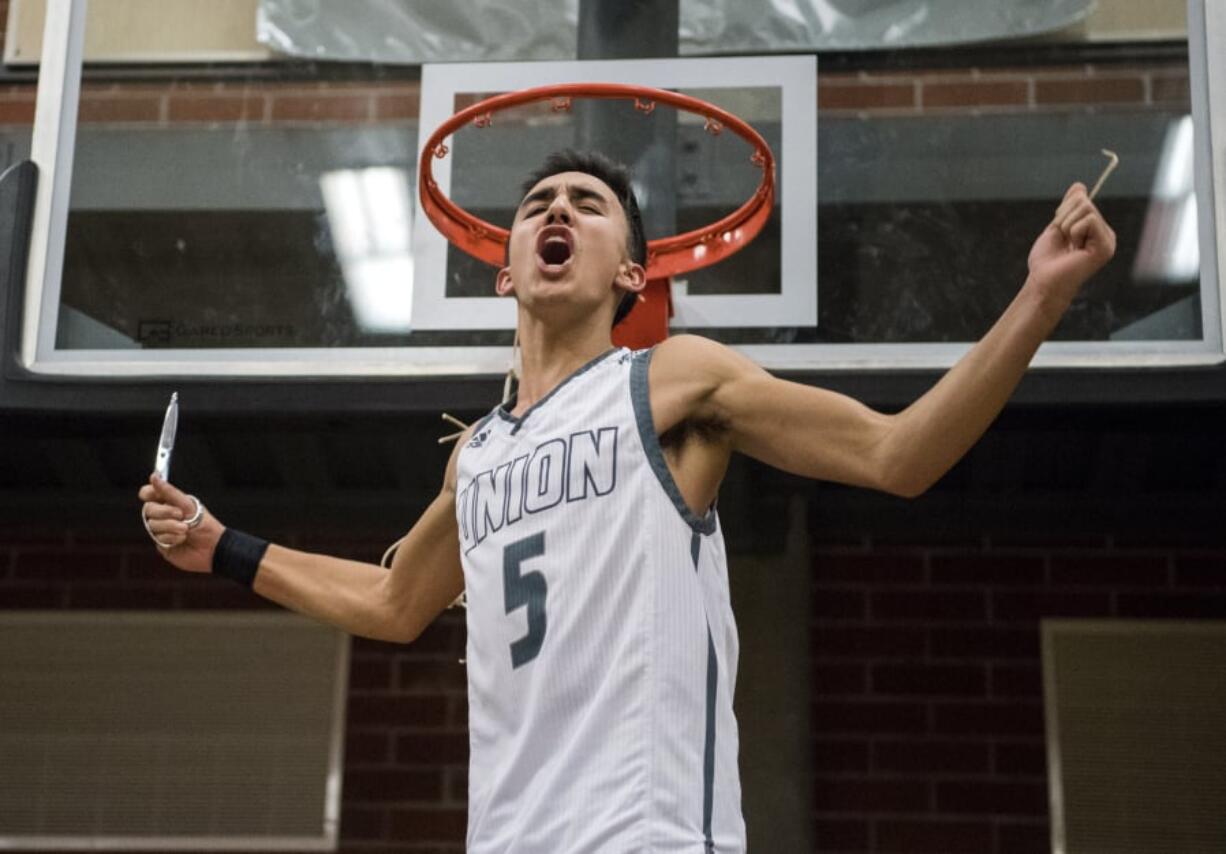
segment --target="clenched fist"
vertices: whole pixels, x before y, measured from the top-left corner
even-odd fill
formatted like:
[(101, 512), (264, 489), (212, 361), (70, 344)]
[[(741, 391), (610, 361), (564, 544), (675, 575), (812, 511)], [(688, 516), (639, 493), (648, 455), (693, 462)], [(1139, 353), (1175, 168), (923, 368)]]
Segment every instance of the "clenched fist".
[(158, 550), (166, 560), (178, 569), (191, 572), (210, 572), (214, 550), (225, 528), (213, 515), (204, 509), (202, 520), (194, 527), (189, 527), (187, 521), (197, 508), (193, 499), (155, 474), (150, 476), (149, 483), (140, 488), (138, 495), (142, 502), (141, 512), (149, 531), (158, 543)]
[(1114, 256), (1117, 237), (1091, 199), (1084, 184), (1074, 183), (1066, 193), (1052, 221), (1039, 236), (1030, 250), (1028, 261), (1029, 273), (1027, 287), (1036, 289), (1043, 302), (1062, 314), (1085, 282)]

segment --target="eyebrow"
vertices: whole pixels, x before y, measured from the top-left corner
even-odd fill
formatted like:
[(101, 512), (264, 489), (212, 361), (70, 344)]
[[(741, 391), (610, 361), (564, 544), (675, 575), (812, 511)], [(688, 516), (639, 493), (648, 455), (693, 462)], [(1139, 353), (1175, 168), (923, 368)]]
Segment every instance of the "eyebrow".
[[(588, 200), (607, 204), (607, 200), (596, 190), (581, 186), (573, 186), (569, 188), (568, 195), (572, 202), (578, 202)], [(556, 185), (539, 189), (529, 194), (521, 202), (518, 208), (522, 209), (533, 203), (538, 202), (550, 201), (557, 195)]]

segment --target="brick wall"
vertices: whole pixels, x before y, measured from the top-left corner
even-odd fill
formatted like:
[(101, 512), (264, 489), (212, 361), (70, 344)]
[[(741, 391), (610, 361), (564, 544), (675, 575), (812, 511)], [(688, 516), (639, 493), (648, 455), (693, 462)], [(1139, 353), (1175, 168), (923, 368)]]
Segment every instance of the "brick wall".
[[(409, 647), (356, 638), (352, 648), (343, 787), (342, 830), (344, 852), (462, 852), (466, 820), (467, 748), (465, 671), (462, 665), (465, 632), (462, 611), (449, 611)], [(97, 533), (29, 526), (17, 529), (0, 524), (0, 610), (150, 610), (255, 609), (275, 607), (225, 580), (176, 572), (156, 555), (136, 523)], [(334, 536), (262, 530), (263, 534), (288, 545), (375, 562), (387, 544), (387, 531)]]
[[(1088, 65), (1007, 69), (952, 69), (898, 73), (833, 73), (820, 75), (818, 101), (822, 115), (919, 115), (932, 114), (1169, 108), (1189, 103), (1187, 63), (1161, 63), (1138, 65)], [(83, 85), (79, 118), (82, 123), (137, 125), (321, 125), (378, 123), (417, 119), (420, 87), (416, 81), (278, 83), (183, 80), (169, 83), (123, 82), (88, 82)], [(34, 92), (31, 86), (0, 87), (0, 124), (31, 124), (34, 118)]]
[(813, 565), (814, 755), (818, 851), (824, 852), (958, 852), (1032, 854), (1048, 851), (1047, 788), (1039, 646), (1040, 618), (1226, 618), (1226, 549), (1164, 546), (1119, 531), (1044, 539), (983, 536), (977, 543), (897, 545), (867, 537), (861, 544), (826, 546), (816, 552)]
[[(973, 852), (977, 854), (1040, 854), (1049, 850), (1038, 622), (1043, 617), (1226, 618), (1226, 551), (1220, 531), (1169, 542), (1143, 526), (1047, 536), (1002, 534), (994, 523), (979, 532), (951, 534), (947, 507), (938, 495), (907, 503), (912, 518), (934, 533), (927, 538), (900, 533), (891, 522), (854, 531), (815, 522), (812, 570), (812, 760), (818, 852)], [(412, 646), (354, 641), (345, 758), (342, 851), (460, 853), (464, 836), (467, 748), (462, 613), (448, 612)], [(157, 558), (134, 523), (97, 534), (47, 528), (0, 529), (0, 609), (180, 609), (269, 607), (227, 581), (175, 573)], [(264, 532), (289, 545), (376, 561), (388, 534), (353, 532), (346, 536), (284, 530)], [(826, 488), (813, 503), (827, 513), (842, 500)], [(745, 749), (754, 749), (753, 733), (742, 733)]]

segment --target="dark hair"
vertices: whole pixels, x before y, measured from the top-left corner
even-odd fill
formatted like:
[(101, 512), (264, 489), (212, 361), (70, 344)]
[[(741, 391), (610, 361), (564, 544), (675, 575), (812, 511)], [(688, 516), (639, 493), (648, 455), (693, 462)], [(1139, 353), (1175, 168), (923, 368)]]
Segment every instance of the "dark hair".
[[(631, 184), (630, 174), (626, 167), (597, 152), (581, 152), (569, 149), (552, 153), (538, 169), (528, 176), (523, 185), (521, 196), (526, 194), (540, 181), (551, 176), (565, 172), (581, 172), (599, 179), (611, 189), (621, 205), (628, 223), (627, 246), (629, 256), (634, 262), (646, 266), (647, 249), (641, 214)], [(626, 293), (621, 299), (615, 311), (613, 322), (614, 327), (625, 318), (639, 299), (635, 293)]]

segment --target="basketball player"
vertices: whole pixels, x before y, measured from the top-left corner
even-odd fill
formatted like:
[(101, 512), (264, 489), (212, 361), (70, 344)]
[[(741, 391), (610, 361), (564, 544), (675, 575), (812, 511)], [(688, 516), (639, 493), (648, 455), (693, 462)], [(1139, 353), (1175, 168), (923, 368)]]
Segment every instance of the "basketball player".
[(1082, 284), (1114, 254), (1115, 237), (1079, 183), (1072, 186), (1029, 252), (1029, 276), (997, 324), (928, 393), (897, 415), (882, 414), (836, 393), (775, 378), (732, 349), (698, 336), (677, 336), (639, 353), (610, 347), (614, 315), (644, 288), (645, 241), (626, 172), (597, 155), (555, 154), (530, 181), (511, 228), (506, 266), (496, 274), (496, 293), (516, 299), (523, 365), (517, 396), (465, 431), (447, 465), (442, 490), (396, 552), (390, 573), (374, 565), (294, 551), (227, 528), (172, 485), (153, 478), (138, 493), (164, 557), (179, 570), (227, 574), (281, 605), (359, 635), (408, 644), (462, 591), (467, 591), (470, 762), (468, 850), (474, 854), (554, 852), (738, 852), (744, 850), (733, 701), (738, 652), (716, 496), (734, 450), (793, 473), (911, 497), (920, 495), (956, 462), (988, 427)]

